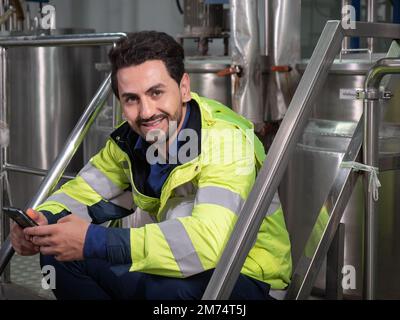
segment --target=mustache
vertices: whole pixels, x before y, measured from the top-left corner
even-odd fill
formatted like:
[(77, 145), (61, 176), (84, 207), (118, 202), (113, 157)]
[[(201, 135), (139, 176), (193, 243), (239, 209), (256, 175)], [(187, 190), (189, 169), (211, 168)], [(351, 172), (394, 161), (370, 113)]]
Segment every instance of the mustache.
[(136, 122), (138, 126), (151, 122), (159, 120), (161, 120), (168, 117), (168, 115), (166, 114), (156, 114), (158, 115), (154, 115), (149, 118), (145, 119), (143, 118), (138, 118)]

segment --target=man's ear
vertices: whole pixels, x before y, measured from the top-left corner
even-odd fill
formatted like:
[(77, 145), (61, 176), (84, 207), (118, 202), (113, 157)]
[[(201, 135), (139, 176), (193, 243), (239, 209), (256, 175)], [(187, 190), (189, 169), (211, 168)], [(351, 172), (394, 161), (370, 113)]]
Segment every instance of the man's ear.
[(186, 73), (184, 73), (181, 80), (180, 85), (180, 89), (182, 101), (185, 102), (185, 103), (190, 101), (191, 100), (190, 85), (190, 78), (188, 74)]

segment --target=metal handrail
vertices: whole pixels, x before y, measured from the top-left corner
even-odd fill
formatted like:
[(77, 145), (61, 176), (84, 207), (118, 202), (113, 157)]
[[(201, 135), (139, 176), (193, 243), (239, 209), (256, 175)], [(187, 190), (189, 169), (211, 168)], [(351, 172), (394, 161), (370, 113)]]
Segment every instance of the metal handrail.
[[(27, 207), (35, 207), (41, 203), (52, 191), (62, 176), (67, 166), (81, 144), (84, 138), (107, 99), (111, 91), (111, 74), (109, 74), (103, 82), (87, 107), (67, 140), (63, 149), (53, 164), (46, 177), (39, 186), (39, 190), (30, 202)], [(107, 33), (105, 34), (89, 34), (54, 36), (28, 36), (0, 38), (1, 67), (0, 84), (0, 98), (2, 104), (0, 110), (0, 121), (7, 118), (6, 79), (6, 62), (7, 57), (5, 48), (20, 46), (68, 46), (111, 45), (128, 34), (124, 33)], [(14, 253), (9, 236), (5, 240), (0, 249), (0, 275), (2, 275)], [(7, 149), (0, 148), (0, 158), (1, 170), (5, 170), (4, 165), (7, 164)], [(0, 186), (0, 210), (3, 204), (3, 184), (1, 181)], [(2, 219), (1, 228), (4, 233), (6, 219)]]
[[(374, 167), (379, 167), (379, 138), (380, 108), (378, 104), (379, 94), (379, 87), (384, 76), (390, 74), (400, 74), (400, 59), (390, 58), (383, 58), (378, 61), (369, 71), (365, 80), (364, 87), (365, 102), (364, 103), (364, 131), (363, 160), (364, 164)], [(378, 208), (377, 202), (374, 199), (372, 192), (368, 192), (366, 196), (366, 234), (365, 257), (365, 298), (371, 300), (375, 298), (374, 294), (375, 290), (375, 268), (376, 254), (375, 250), (376, 238), (376, 231)], [(364, 184), (368, 186), (370, 175), (373, 173), (369, 173), (364, 176)]]
[(22, 36), (0, 37), (0, 46), (6, 48), (10, 47), (33, 46), (37, 47), (40, 46), (95, 46), (110, 45), (116, 42), (120, 39), (127, 36), (127, 34), (121, 32), (119, 33), (109, 33), (87, 34), (65, 35), (42, 35)]
[(311, 112), (313, 102), (323, 85), (335, 57), (339, 52), (344, 36), (376, 37), (396, 39), (400, 38), (400, 26), (395, 24), (370, 23), (356, 22), (356, 29), (343, 29), (340, 21), (328, 21), (322, 33), (305, 72), (301, 80), (285, 116), (268, 153), (265, 162), (269, 166), (263, 165), (250, 194), (242, 209), (230, 238), (207, 287), (202, 299), (228, 299), (238, 277), (247, 256), (254, 243), (259, 229), (285, 171), (290, 157), (294, 150), (301, 133), (305, 128), (308, 117)]
[[(29, 174), (40, 176), (42, 176), (42, 177), (47, 175), (49, 171), (41, 169), (28, 167), (20, 165), (10, 164), (5, 164), (3, 167), (4, 170), (8, 172), (15, 172)], [(69, 173), (64, 173), (62, 176), (63, 180), (64, 179), (72, 180), (75, 176), (73, 174)]]

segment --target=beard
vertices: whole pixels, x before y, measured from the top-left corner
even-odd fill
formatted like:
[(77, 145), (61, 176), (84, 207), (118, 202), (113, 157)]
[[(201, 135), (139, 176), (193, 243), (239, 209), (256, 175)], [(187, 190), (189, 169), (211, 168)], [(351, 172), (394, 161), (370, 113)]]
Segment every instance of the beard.
[(140, 117), (140, 116), (136, 119), (135, 123), (137, 128), (141, 128), (143, 124), (149, 123), (160, 120), (167, 120), (168, 124), (168, 128), (165, 131), (161, 129), (154, 129), (148, 132), (145, 136), (141, 135), (143, 139), (150, 143), (154, 143), (155, 142), (159, 143), (164, 142), (169, 142), (171, 138), (175, 138), (180, 124), (181, 124), (183, 111), (184, 103), (181, 103), (182, 107), (178, 108), (174, 114), (170, 114), (166, 112), (161, 112), (157, 114), (153, 115), (149, 118), (145, 119)]

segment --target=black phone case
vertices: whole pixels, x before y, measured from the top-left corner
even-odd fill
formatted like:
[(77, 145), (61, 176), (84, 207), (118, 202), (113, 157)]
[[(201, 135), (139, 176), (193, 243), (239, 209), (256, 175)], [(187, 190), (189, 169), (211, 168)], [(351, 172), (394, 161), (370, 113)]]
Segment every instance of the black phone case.
[(23, 228), (37, 226), (39, 225), (26, 214), (26, 213), (19, 209), (13, 208), (4, 208), (4, 212), (13, 220), (20, 226)]

